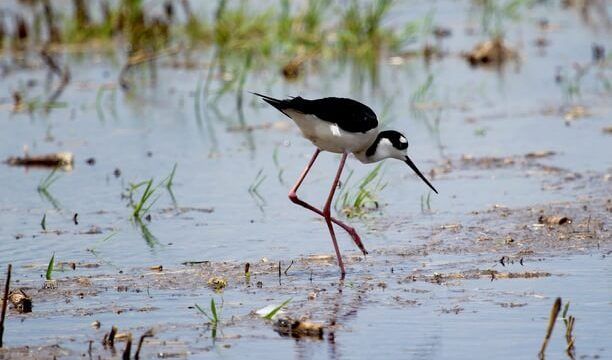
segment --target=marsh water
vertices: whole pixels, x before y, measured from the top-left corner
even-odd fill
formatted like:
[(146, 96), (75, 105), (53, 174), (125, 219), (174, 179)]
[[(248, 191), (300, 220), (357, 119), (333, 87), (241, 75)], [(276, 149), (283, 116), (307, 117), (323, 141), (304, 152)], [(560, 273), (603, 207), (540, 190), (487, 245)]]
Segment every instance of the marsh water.
[[(420, 57), (388, 55), (371, 67), (338, 60), (309, 64), (298, 80), (286, 81), (273, 61), (247, 74), (238, 107), (236, 91), (222, 92), (225, 79), (241, 75), (229, 71), (213, 77), (206, 92), (202, 92), (214, 51), (204, 49), (158, 59), (154, 77), (146, 64), (131, 71), (132, 89), (124, 91), (116, 82), (125, 60), (122, 54), (65, 51), (59, 58), (70, 69), (71, 79), (54, 109), (14, 112), (12, 94), (19, 90), (29, 99), (45, 99), (55, 85), (37, 54), (18, 58), (2, 53), (3, 74), (0, 86), (0, 158), (67, 151), (75, 154), (73, 169), (57, 171), (58, 178), (45, 193), (36, 190), (51, 169), (0, 165), (0, 270), (13, 263), (13, 285), (32, 293), (34, 308), (30, 314), (8, 313), (1, 358), (54, 355), (68, 358), (85, 356), (92, 340), (94, 357), (118, 357), (99, 343), (112, 325), (137, 336), (152, 327), (156, 335), (143, 344), (143, 357), (296, 358), (535, 358), (545, 334), (552, 302), (560, 296), (575, 319), (576, 358), (610, 358), (612, 295), (610, 216), (612, 158), (610, 56), (599, 63), (592, 62), (593, 44), (611, 49), (611, 28), (595, 10), (587, 20), (576, 10), (552, 1), (537, 4), (506, 24), (506, 41), (520, 57), (499, 67), (472, 67), (461, 55), (486, 38), (473, 31), (481, 21), (471, 1), (398, 1), (385, 21), (393, 27), (433, 14), (433, 23), (451, 29), (452, 35), (439, 41), (445, 56), (426, 62)], [(325, 222), (287, 200), (287, 193), (314, 150), (289, 120), (246, 91), (254, 91), (276, 96), (347, 96), (369, 104), (386, 127), (404, 132), (410, 141), (409, 155), (438, 188), (439, 195), (434, 194), (400, 161), (386, 160), (380, 176), (386, 186), (375, 195), (380, 206), (362, 217), (346, 219), (358, 230), (370, 254), (364, 258), (346, 234), (338, 231), (340, 246), (347, 261), (347, 278), (340, 282)], [(283, 311), (296, 318), (304, 316), (327, 326), (322, 339), (281, 337), (270, 323), (253, 314), (258, 309), (292, 299)], [(340, 158), (323, 152), (299, 193), (314, 204), (323, 204)], [(160, 185), (176, 165), (172, 187), (156, 187), (149, 220), (133, 222), (128, 197), (130, 185), (153, 178)], [(211, 297), (224, 304), (219, 335), (213, 340), (206, 318), (193, 309), (194, 303), (208, 305)], [(342, 186), (350, 191), (374, 167), (350, 158)], [(559, 318), (547, 351), (550, 358), (567, 358), (563, 322)], [(56, 289), (43, 289), (45, 271), (53, 253), (57, 264), (75, 262), (77, 267), (55, 266)], [(540, 214), (569, 216), (573, 224), (548, 227), (538, 223)], [(206, 285), (210, 275), (228, 278), (228, 287), (219, 294)], [(248, 284), (240, 270), (250, 262), (253, 275)], [(295, 262), (279, 279), (275, 269), (280, 260), (284, 269)], [(422, 41), (406, 44), (406, 51), (422, 47)], [(509, 277), (481, 275), (491, 269)], [(162, 264), (162, 273), (149, 269)], [(97, 319), (101, 329), (90, 326)], [(535, 45), (543, 37), (547, 45)]]

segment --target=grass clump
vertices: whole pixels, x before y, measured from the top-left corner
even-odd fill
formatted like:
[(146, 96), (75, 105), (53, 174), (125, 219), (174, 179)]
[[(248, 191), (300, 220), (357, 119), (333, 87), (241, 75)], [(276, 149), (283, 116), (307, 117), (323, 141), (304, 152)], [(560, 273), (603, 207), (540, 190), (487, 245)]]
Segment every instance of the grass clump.
[[(335, 205), (336, 211), (340, 210), (346, 217), (362, 217), (371, 211), (379, 207), (378, 196), (377, 194), (385, 188), (387, 183), (383, 181), (383, 177), (381, 171), (382, 167), (382, 163), (379, 164), (354, 186), (349, 189), (346, 185), (336, 201)], [(347, 185), (354, 172), (351, 172), (345, 182)]]
[(353, 0), (351, 4), (343, 15), (340, 23), (338, 35), (339, 44), (342, 52), (347, 53), (361, 57), (369, 58), (377, 55), (382, 49), (397, 50), (402, 43), (402, 37), (391, 29), (383, 27), (382, 23), (384, 18), (391, 9), (394, 0), (377, 0), (368, 6), (360, 6), (357, 1)]
[(129, 196), (131, 200), (133, 199), (132, 194), (137, 191), (141, 188), (144, 188), (140, 196), (140, 198), (137, 202), (131, 201), (132, 209), (133, 209), (132, 216), (135, 219), (140, 219), (149, 212), (150, 209), (160, 196), (153, 198), (153, 195), (158, 187), (153, 187), (153, 179), (149, 179), (151, 180), (141, 182), (136, 184), (131, 184), (129, 191)]

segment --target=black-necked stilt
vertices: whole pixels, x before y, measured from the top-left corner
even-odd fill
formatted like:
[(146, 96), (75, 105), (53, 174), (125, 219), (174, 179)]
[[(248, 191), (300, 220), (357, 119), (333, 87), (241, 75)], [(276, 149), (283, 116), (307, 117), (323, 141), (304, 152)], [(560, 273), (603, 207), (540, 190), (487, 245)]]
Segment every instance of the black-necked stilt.
[[(407, 154), (408, 142), (405, 136), (396, 131), (388, 130), (379, 132), (376, 114), (367, 106), (355, 100), (344, 98), (331, 97), (314, 100), (309, 100), (299, 97), (281, 100), (255, 93), (255, 94), (293, 120), (299, 127), (303, 135), (317, 147), (312, 157), (295, 184), (289, 192), (289, 197), (291, 201), (312, 211), (325, 218), (334, 246), (342, 276), (344, 277), (345, 270), (332, 225), (334, 223), (346, 230), (364, 255), (368, 254), (355, 229), (331, 216), (330, 212), (332, 200), (340, 178), (348, 154), (353, 153), (357, 159), (363, 163), (371, 163), (390, 158), (394, 158), (406, 162), (423, 181), (437, 194), (437, 191), (419, 170)], [(297, 191), (322, 150), (342, 154), (339, 167), (323, 210), (318, 209), (298, 198)]]

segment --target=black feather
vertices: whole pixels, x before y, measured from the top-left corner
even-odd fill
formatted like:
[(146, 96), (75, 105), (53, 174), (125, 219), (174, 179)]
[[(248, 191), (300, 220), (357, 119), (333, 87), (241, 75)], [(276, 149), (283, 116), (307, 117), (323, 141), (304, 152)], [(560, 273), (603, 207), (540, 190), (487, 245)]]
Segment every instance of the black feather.
[(306, 114), (313, 115), (324, 121), (336, 124), (343, 130), (355, 133), (360, 132), (364, 133), (378, 126), (378, 121), (375, 113), (367, 106), (352, 99), (332, 97), (310, 100), (299, 97), (289, 99), (281, 100), (257, 93), (252, 94), (262, 97), (264, 101), (271, 105), (288, 116), (285, 110), (291, 110)]

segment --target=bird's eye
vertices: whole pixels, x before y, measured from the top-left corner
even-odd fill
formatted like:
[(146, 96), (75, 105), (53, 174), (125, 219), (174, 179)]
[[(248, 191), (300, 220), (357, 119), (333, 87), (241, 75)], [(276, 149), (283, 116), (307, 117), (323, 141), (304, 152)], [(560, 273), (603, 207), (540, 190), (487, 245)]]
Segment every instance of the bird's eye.
[(399, 140), (400, 143), (405, 144), (407, 143), (407, 141), (405, 137), (400, 137)]

